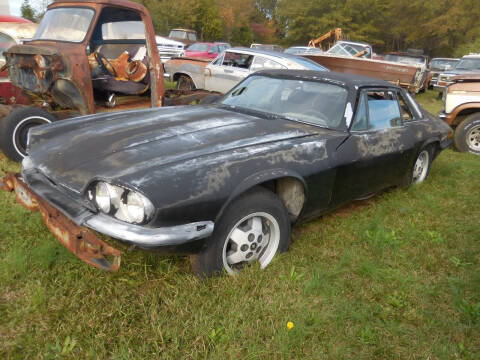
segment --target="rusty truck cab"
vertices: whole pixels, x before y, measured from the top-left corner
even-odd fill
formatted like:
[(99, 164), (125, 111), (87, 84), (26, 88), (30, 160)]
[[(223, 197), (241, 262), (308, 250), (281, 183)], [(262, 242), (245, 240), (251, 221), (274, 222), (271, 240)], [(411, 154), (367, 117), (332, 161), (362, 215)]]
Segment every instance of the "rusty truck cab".
[[(14, 46), (7, 54), (10, 76), (13, 82), (37, 100), (41, 100), (44, 106), (60, 107), (64, 110), (81, 114), (89, 114), (104, 110), (104, 102), (96, 100), (96, 93), (102, 90), (108, 93), (109, 82), (113, 93), (136, 95), (149, 92), (150, 96), (149, 106), (161, 106), (164, 93), (162, 68), (157, 49), (152, 21), (146, 8), (139, 4), (124, 0), (74, 1), (64, 0), (50, 5), (32, 41), (25, 45)], [(122, 91), (131, 80), (126, 72), (126, 67), (143, 47), (141, 57), (147, 71), (148, 83), (140, 86), (143, 91)], [(115, 63), (121, 55), (123, 59), (122, 63)], [(135, 29), (135, 33), (128, 33), (128, 29)], [(136, 54), (129, 53), (130, 49), (135, 49)], [(123, 67), (122, 71), (114, 70), (118, 67)]]
[(163, 69), (157, 48), (153, 24), (148, 10), (140, 4), (127, 0), (62, 0), (53, 3), (49, 6), (32, 40), (22, 45), (15, 45), (5, 52), (6, 63), (11, 81), (31, 100), (31, 106), (19, 108), (3, 106), (2, 113), (7, 115), (0, 123), (0, 149), (10, 160), (19, 161), (26, 155), (28, 140), (28, 132), (31, 127), (79, 115), (86, 115), (99, 112), (162, 106), (165, 96)]

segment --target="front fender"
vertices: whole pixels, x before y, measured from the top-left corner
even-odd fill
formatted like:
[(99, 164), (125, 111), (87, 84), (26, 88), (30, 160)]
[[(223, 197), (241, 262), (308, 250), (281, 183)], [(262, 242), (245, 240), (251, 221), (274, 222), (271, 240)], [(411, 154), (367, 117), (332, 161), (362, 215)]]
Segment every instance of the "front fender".
[(216, 221), (222, 216), (225, 210), (231, 203), (235, 199), (240, 195), (244, 193), (252, 188), (256, 186), (270, 181), (288, 177), (293, 178), (297, 180), (302, 183), (304, 189), (305, 197), (307, 197), (308, 188), (306, 182), (299, 174), (294, 171), (287, 169), (277, 168), (279, 169), (270, 169), (258, 172), (249, 176), (242, 181), (234, 190), (230, 195), (227, 200), (223, 205), (216, 217)]

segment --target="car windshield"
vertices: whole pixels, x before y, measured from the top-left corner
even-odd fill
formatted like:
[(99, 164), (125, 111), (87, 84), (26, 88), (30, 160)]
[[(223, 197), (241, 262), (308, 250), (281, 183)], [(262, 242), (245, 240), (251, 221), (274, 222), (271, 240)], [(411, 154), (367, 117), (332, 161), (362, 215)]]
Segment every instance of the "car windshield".
[(170, 31), (169, 37), (172, 38), (183, 39), (187, 39), (187, 32), (180, 30), (174, 30)]
[(49, 40), (75, 42), (82, 42), (86, 35), (94, 15), (94, 10), (86, 8), (56, 8), (47, 11), (44, 16), (33, 39), (34, 40)]
[(232, 109), (264, 113), (267, 116), (285, 118), (291, 120), (310, 123), (322, 127), (334, 129), (341, 126), (344, 116), (348, 91), (341, 86), (323, 82), (294, 79), (276, 78), (260, 75), (254, 75), (246, 79), (229, 92), (219, 103)]
[(463, 59), (458, 62), (455, 68), (455, 70), (480, 70), (480, 58), (478, 59)]
[(187, 49), (187, 51), (203, 52), (207, 52), (208, 51), (210, 46), (209, 44), (201, 43), (197, 43), (190, 45)]
[(454, 68), (455, 66), (458, 62), (458, 60), (436, 59), (438, 60), (432, 60), (430, 63), (430, 68), (433, 70), (445, 70)]
[(385, 57), (386, 62), (387, 61), (400, 63), (412, 65), (422, 64), (425, 63), (425, 59), (422, 57), (417, 57), (401, 55), (389, 54), (388, 53)]
[(326, 52), (328, 53), (338, 55), (348, 56), (353, 57), (365, 50), (366, 50), (366, 46), (361, 45), (357, 44), (345, 43), (337, 43), (331, 48)]

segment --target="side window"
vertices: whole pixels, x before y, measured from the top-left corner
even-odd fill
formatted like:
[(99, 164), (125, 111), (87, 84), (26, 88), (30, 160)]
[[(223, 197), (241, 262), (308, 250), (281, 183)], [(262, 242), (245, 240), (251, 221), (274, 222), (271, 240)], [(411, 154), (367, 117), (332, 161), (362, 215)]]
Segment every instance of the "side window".
[(253, 57), (254, 56), (246, 54), (231, 52), (226, 52), (224, 56), (223, 65), (224, 66), (236, 67), (239, 68), (248, 69), (252, 63)]
[(223, 54), (219, 56), (213, 61), (213, 63), (212, 64), (217, 66), (221, 66), (223, 62), (224, 56), (224, 54)]
[(402, 120), (405, 121), (412, 121), (414, 118), (413, 114), (406, 100), (401, 92), (400, 92), (398, 93), (397, 94), (398, 100), (400, 107)]
[(282, 65), (277, 62), (263, 57), (257, 56), (256, 56), (253, 62), (251, 69), (251, 71), (256, 71), (264, 69), (286, 69), (286, 67)]
[(188, 40), (192, 41), (196, 41), (197, 40), (196, 38), (196, 34), (194, 33), (188, 32), (187, 34)]
[(356, 131), (360, 131), (369, 129), (368, 128), (368, 120), (367, 111), (364, 92), (362, 92), (359, 99), (359, 103), (357, 107), (357, 111), (351, 130)]
[(369, 130), (378, 130), (385, 129), (401, 125), (402, 123), (399, 105), (394, 92), (390, 91), (370, 91), (366, 93), (368, 106)]
[(213, 45), (210, 49), (210, 51), (208, 52), (213, 53), (219, 53), (220, 51), (219, 47), (217, 45)]

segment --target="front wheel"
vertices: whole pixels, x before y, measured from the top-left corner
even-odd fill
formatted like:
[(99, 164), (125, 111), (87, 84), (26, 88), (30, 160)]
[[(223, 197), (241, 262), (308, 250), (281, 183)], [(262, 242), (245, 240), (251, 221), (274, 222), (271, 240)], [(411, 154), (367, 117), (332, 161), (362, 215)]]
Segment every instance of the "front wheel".
[(209, 245), (205, 251), (191, 257), (192, 266), (195, 273), (200, 276), (209, 276), (220, 272), (224, 270), (229, 274), (233, 275), (240, 271), (246, 266), (255, 263), (259, 263), (261, 270), (271, 263), (275, 255), (288, 249), (290, 236), (290, 220), (287, 212), (281, 200), (273, 193), (263, 188), (258, 187), (240, 197), (232, 202), (216, 225), (213, 235), (209, 240)]
[(18, 162), (22, 160), (26, 155), (26, 148), (28, 135), (28, 131), (33, 127), (50, 123), (57, 120), (56, 117), (44, 110), (32, 107), (25, 108), (21, 108), (13, 111), (4, 119), (0, 123), (0, 148), (7, 158), (13, 161)]
[(459, 124), (455, 130), (454, 141), (455, 146), (459, 151), (464, 152), (470, 152), (475, 154), (480, 155), (480, 113), (476, 113), (469, 116)]

